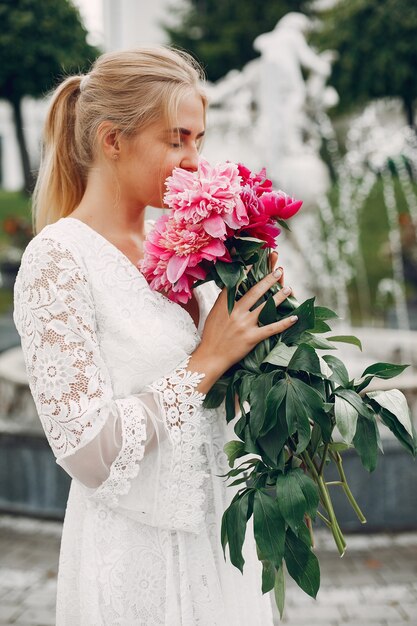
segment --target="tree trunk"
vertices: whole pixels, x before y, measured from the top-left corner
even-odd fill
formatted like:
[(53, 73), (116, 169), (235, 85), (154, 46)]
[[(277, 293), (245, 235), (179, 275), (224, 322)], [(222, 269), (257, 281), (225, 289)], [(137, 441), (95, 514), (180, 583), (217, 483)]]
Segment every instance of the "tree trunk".
[(415, 121), (414, 110), (415, 102), (412, 100), (404, 100), (404, 107), (406, 115), (408, 125), (413, 128), (416, 129), (415, 125)]
[(20, 98), (15, 100), (11, 100), (10, 102), (12, 106), (17, 140), (21, 157), (21, 161), (24, 178), (24, 192), (29, 195), (32, 193), (34, 186), (34, 177), (31, 171), (29, 157), (25, 138), (23, 128), (22, 112), (21, 103), (22, 103)]

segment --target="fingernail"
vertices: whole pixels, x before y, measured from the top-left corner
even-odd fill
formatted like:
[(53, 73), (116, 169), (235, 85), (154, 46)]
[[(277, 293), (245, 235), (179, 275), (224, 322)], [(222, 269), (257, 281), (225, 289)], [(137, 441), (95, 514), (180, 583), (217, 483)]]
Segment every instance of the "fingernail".
[(292, 287), (287, 286), (283, 287), (282, 292), (287, 295), (291, 293), (292, 289), (290, 288)]
[(274, 270), (273, 274), (275, 278), (279, 279), (282, 275), (282, 269), (280, 268), (276, 268), (278, 269)]
[(291, 316), (290, 319), (291, 322), (295, 322), (298, 321), (298, 316), (294, 315), (295, 316)]

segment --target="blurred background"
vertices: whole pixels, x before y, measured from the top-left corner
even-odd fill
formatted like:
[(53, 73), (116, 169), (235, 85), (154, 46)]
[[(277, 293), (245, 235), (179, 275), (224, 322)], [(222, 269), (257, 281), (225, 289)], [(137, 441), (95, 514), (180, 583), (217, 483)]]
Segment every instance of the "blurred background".
[[(86, 71), (99, 53), (150, 43), (172, 44), (190, 51), (205, 68), (210, 106), (203, 155), (211, 161), (231, 159), (259, 171), (264, 165), (275, 186), (304, 200), (304, 208), (291, 222), (291, 232), (281, 233), (279, 245), (280, 261), (299, 300), (316, 294), (318, 303), (335, 309), (340, 315), (338, 334), (356, 333), (363, 341), (363, 354), (352, 347), (341, 351), (355, 377), (372, 361), (407, 362), (411, 366), (394, 382), (407, 397), (415, 421), (417, 417), (417, 136), (416, 132), (417, 6), (414, 0), (273, 0), (151, 0), (0, 0), (0, 511), (7, 514), (62, 520), (69, 482), (49, 451), (28, 389), (19, 340), (12, 319), (13, 286), (23, 250), (32, 236), (30, 202), (40, 157), (42, 126), (51, 89), (68, 73)], [(385, 455), (374, 474), (367, 476), (354, 454), (346, 454), (345, 466), (352, 488), (368, 518), (367, 532), (417, 530), (417, 472), (415, 463), (382, 428)], [(346, 531), (363, 531), (340, 496), (335, 503)]]

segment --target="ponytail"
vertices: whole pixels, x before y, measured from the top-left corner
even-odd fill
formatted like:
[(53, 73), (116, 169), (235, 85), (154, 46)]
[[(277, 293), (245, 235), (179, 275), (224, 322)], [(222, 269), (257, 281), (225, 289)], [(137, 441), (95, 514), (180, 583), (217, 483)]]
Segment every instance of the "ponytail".
[(85, 171), (77, 154), (75, 135), (76, 107), (80, 91), (81, 76), (70, 76), (56, 90), (52, 99), (45, 123), (41, 164), (33, 196), (33, 224), (35, 233), (39, 232), (44, 226), (70, 214), (80, 202), (85, 190)]
[(99, 145), (98, 132), (102, 121), (109, 121), (127, 137), (133, 136), (148, 125), (162, 118), (174, 121), (180, 99), (191, 90), (200, 95), (205, 109), (207, 100), (202, 87), (203, 75), (201, 68), (187, 53), (163, 46), (154, 46), (105, 54), (98, 58), (87, 75), (68, 77), (54, 92), (45, 124), (42, 160), (33, 198), (34, 232), (38, 233), (44, 226), (70, 214), (80, 203), (85, 191), (88, 174), (98, 154)]

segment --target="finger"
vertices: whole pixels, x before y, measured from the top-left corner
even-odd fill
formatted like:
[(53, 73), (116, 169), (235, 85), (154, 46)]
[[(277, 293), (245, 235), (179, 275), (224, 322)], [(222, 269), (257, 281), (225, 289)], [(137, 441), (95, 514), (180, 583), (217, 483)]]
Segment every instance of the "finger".
[(276, 251), (272, 251), (269, 256), (269, 267), (271, 272), (275, 270), (278, 260), (278, 254)]
[(259, 328), (260, 333), (260, 337), (259, 341), (283, 332), (292, 326), (298, 321), (298, 317), (293, 315), (278, 322), (273, 323)]
[(276, 268), (280, 270), (281, 270), (282, 273), (280, 278), (278, 282), (283, 288), (284, 284), (284, 268), (280, 266), (280, 267)]
[[(291, 287), (285, 286), (276, 293), (273, 297), (276, 306), (278, 306), (287, 298), (291, 295), (292, 291)], [(260, 313), (266, 304), (266, 302), (264, 302), (253, 310), (253, 313), (258, 317)]]
[(250, 309), (272, 286), (276, 284), (281, 277), (281, 271), (278, 269), (271, 273), (266, 276), (255, 285), (241, 298), (237, 304), (241, 308)]

